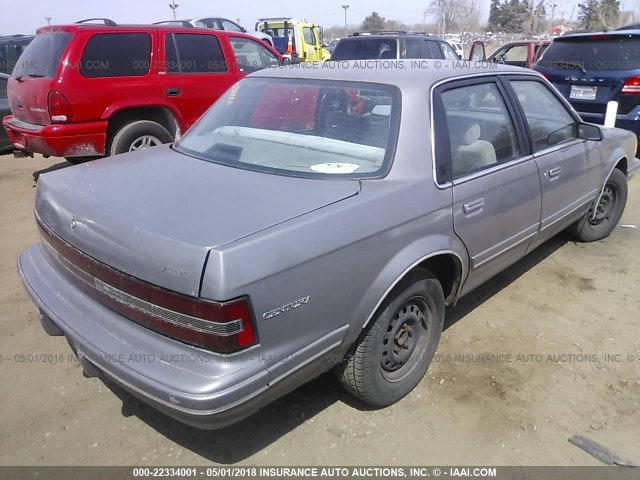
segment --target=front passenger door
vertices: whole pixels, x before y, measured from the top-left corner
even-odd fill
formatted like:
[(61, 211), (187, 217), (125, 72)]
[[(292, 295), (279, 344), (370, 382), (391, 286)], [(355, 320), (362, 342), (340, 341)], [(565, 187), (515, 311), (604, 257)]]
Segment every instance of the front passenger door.
[(535, 161), (538, 166), (542, 189), (541, 234), (536, 244), (540, 243), (562, 230), (585, 213), (599, 190), (600, 166), (599, 149), (589, 148), (588, 142), (578, 138), (577, 127), (578, 121), (560, 99), (556, 96), (542, 79), (513, 77), (510, 83), (517, 97), (526, 121), (532, 143)]
[[(439, 141), (436, 159), (448, 158), (449, 162), (445, 169), (438, 168), (439, 175), (447, 171), (453, 190), (453, 220), (455, 232), (466, 246), (470, 259), (470, 272), (462, 293), (468, 292), (522, 257), (539, 229), (541, 194), (537, 166), (516, 134), (520, 130), (515, 113), (505, 99), (505, 91), (496, 79), (485, 79), (454, 83), (435, 91), (440, 95), (440, 121), (436, 120), (436, 137)], [(441, 125), (446, 127), (446, 132), (439, 132)], [(443, 137), (446, 148), (442, 148)]]

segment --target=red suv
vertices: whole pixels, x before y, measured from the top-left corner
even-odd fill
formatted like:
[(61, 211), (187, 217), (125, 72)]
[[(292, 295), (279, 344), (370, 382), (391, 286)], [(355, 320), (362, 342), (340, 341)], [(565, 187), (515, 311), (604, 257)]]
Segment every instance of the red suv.
[(30, 156), (35, 152), (48, 156), (64, 157), (73, 162), (169, 143), (195, 123), (208, 107), (239, 79), (256, 70), (281, 64), (283, 59), (276, 51), (254, 38), (239, 32), (215, 31), (208, 29), (152, 25), (134, 25), (118, 26), (109, 21), (107, 25), (81, 24), (42, 27), (21, 57), (8, 83), (8, 94), (12, 115), (5, 117), (3, 122), (13, 146)]

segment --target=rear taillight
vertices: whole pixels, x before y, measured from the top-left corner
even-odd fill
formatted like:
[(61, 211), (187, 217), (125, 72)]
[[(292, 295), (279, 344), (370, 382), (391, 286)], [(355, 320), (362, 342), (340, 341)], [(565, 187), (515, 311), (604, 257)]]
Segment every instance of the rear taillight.
[(50, 91), (48, 97), (48, 105), (49, 115), (52, 123), (67, 123), (73, 121), (73, 113), (71, 104), (65, 96), (58, 91)]
[(54, 258), (61, 267), (60, 271), (73, 283), (94, 299), (127, 318), (158, 333), (195, 346), (219, 353), (233, 353), (244, 349), (257, 343), (257, 337), (252, 320), (253, 316), (249, 300), (245, 297), (226, 302), (214, 302), (184, 295), (148, 283), (118, 271), (84, 254), (67, 243), (48, 230), (45, 226), (38, 222), (45, 251)]
[(621, 91), (622, 94), (633, 95), (640, 94), (640, 76), (636, 76), (626, 79), (623, 87)]

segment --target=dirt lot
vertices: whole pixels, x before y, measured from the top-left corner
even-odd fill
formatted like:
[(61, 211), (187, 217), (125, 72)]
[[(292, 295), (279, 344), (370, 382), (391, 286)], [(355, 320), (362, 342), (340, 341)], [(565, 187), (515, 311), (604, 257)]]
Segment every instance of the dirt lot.
[(640, 298), (640, 178), (633, 179), (623, 225), (638, 225), (638, 229), (619, 227), (608, 240), (592, 244), (576, 244), (562, 236), (550, 242), (450, 310), (436, 361), (416, 391), (387, 410), (369, 411), (342, 392), (329, 374), (318, 378), (239, 424), (217, 432), (200, 432), (169, 419), (95, 379), (84, 379), (78, 364), (70, 360), (55, 364), (30, 361), (19, 354), (70, 354), (64, 338), (46, 336), (37, 319), (36, 312), (20, 284), (15, 267), (17, 254), (37, 239), (32, 214), (35, 189), (34, 172), (67, 165), (59, 159), (17, 159), (0, 156), (0, 336), (2, 407), (0, 414), (0, 465), (210, 464), (295, 465), (307, 464), (394, 465), (406, 464), (559, 465), (595, 465), (599, 463), (566, 441), (572, 434), (582, 434), (609, 447), (618, 454), (640, 461)]

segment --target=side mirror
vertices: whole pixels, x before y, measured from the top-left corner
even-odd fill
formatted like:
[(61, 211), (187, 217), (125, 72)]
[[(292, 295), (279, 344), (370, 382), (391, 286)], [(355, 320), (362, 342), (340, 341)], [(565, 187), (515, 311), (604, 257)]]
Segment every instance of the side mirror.
[(282, 61), (282, 65), (288, 65), (292, 64), (291, 58), (287, 57), (283, 57)]
[(241, 27), (241, 29), (242, 33), (246, 33), (248, 31), (243, 27)]
[(596, 125), (586, 123), (578, 124), (578, 136), (580, 139), (594, 141), (602, 141), (602, 131), (600, 127)]

